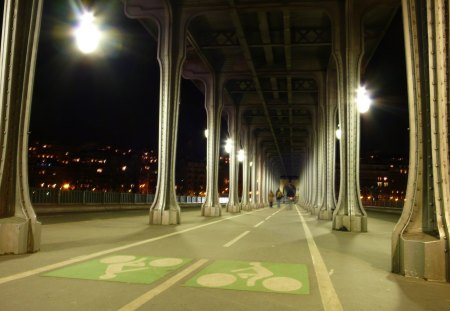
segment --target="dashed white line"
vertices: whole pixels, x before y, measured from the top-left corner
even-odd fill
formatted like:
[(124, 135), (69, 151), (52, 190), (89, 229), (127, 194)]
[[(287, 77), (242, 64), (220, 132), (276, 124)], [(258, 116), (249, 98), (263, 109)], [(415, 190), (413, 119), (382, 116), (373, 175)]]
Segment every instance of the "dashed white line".
[(262, 221), (258, 223), (259, 224), (254, 225), (254, 229), (255, 228), (259, 226), (265, 222), (265, 220)]
[(297, 212), (301, 220), (307, 241), (307, 242), (314, 266), (316, 277), (318, 282), (319, 290), (322, 302), (325, 311), (342, 311), (343, 308), (332, 283), (328, 271), (321, 255), (307, 224), (304, 219), (302, 214), (296, 206)]
[(118, 310), (119, 311), (133, 311), (137, 309), (164, 291), (168, 289), (179, 281), (186, 276), (196, 270), (208, 261), (207, 259), (201, 259), (196, 262), (180, 272), (161, 284), (145, 293), (129, 303)]
[(249, 233), (251, 231), (246, 231), (244, 232), (229, 242), (223, 245), (223, 247), (228, 247), (232, 245), (239, 240)]

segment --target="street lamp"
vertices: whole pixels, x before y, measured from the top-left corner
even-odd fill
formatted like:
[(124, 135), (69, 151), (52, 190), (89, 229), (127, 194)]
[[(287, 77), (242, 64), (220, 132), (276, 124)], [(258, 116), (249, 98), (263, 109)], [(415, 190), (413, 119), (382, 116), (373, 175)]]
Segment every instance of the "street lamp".
[(91, 12), (86, 12), (81, 16), (79, 17), (80, 21), (74, 32), (75, 39), (77, 46), (81, 52), (85, 54), (89, 54), (95, 51), (98, 47), (101, 38), (101, 34), (98, 28), (94, 23), (94, 14)]
[(206, 129), (205, 128), (204, 133), (205, 138), (208, 138), (208, 129)]
[(342, 130), (340, 129), (340, 125), (338, 125), (338, 128), (335, 133), (336, 134), (336, 138), (339, 140), (341, 139), (342, 135)]
[(371, 98), (370, 98), (366, 88), (364, 86), (360, 86), (356, 91), (357, 92), (356, 101), (357, 106), (360, 113), (364, 113), (368, 111), (372, 102)]
[(244, 150), (242, 149), (241, 148), (238, 152), (237, 158), (239, 162), (243, 162), (244, 160), (244, 156), (245, 158), (244, 154)]
[(231, 151), (232, 145), (232, 141), (229, 137), (226, 141), (225, 147), (225, 151), (226, 153), (230, 153)]

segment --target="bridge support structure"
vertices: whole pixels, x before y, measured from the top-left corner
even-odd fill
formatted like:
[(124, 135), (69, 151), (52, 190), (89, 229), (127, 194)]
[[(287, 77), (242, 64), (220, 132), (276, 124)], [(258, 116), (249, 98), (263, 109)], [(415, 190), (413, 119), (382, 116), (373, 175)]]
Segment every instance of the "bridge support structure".
[(450, 241), (449, 237), (450, 205), (449, 114), (449, 59), (450, 53), (449, 24), (450, 8), (447, 0), (402, 0), (405, 35), (405, 45), (407, 66), (410, 125), (410, 160), (406, 198), (402, 215), (394, 230), (392, 237), (392, 271), (403, 275), (437, 281), (450, 281), (450, 261), (449, 257)]
[(0, 94), (1, 124), (0, 141), (1, 146), (0, 161), (0, 254), (20, 254), (38, 251), (40, 247), (41, 231), (41, 224), (38, 222), (29, 197), (28, 172), (28, 136), (35, 67), (43, 4), (43, 0), (6, 0), (4, 8), (4, 19), (0, 60)]
[(335, 20), (339, 20), (344, 30), (340, 34), (336, 32), (333, 42), (333, 53), (336, 64), (339, 99), (339, 117), (342, 133), (340, 141), (340, 156), (341, 162), (340, 173), (340, 195), (333, 216), (332, 230), (337, 230), (357, 232), (367, 232), (367, 216), (360, 199), (359, 176), (359, 150), (360, 130), (359, 115), (356, 105), (356, 92), (360, 83), (360, 66), (363, 55), (362, 44), (362, 12), (356, 0), (348, 0), (341, 4), (342, 18), (336, 17)]
[(158, 177), (155, 198), (149, 212), (149, 224), (180, 224), (180, 208), (176, 200), (175, 183), (175, 169), (180, 89), (183, 64), (186, 56), (186, 44), (187, 28), (189, 21), (189, 14), (169, 1), (154, 2), (144, 9), (138, 5), (134, 6), (132, 2), (125, 2), (125, 11), (130, 18), (151, 18), (158, 26), (158, 59), (160, 66), (160, 103), (158, 151)]
[(223, 107), (223, 80), (221, 76), (217, 74), (212, 74), (207, 77), (205, 81), (205, 104), (207, 115), (207, 128), (208, 132), (207, 143), (207, 159), (206, 176), (207, 180), (206, 191), (206, 200), (202, 207), (201, 212), (202, 216), (221, 216), (222, 212), (222, 208), (219, 202), (219, 193), (218, 184), (219, 174), (220, 140), (220, 124)]

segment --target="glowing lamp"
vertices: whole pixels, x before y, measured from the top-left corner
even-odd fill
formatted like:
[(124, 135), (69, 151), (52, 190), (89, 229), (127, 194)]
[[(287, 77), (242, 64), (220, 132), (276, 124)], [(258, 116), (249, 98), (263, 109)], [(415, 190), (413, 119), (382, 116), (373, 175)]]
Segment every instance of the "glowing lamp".
[(364, 113), (368, 111), (372, 102), (365, 87), (364, 86), (360, 86), (356, 91), (357, 92), (356, 101), (357, 106), (360, 113)]
[(101, 34), (98, 28), (94, 23), (94, 17), (93, 13), (89, 12), (85, 12), (80, 18), (80, 22), (74, 32), (76, 44), (79, 49), (82, 53), (87, 54), (94, 52), (98, 47), (101, 38)]

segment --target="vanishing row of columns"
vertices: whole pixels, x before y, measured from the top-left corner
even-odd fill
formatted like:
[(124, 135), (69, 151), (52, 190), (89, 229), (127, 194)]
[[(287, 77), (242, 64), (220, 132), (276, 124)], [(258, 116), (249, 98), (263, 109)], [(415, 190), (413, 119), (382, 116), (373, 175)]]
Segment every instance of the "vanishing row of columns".
[[(403, 213), (392, 235), (392, 271), (410, 276), (442, 281), (450, 281), (449, 236), (450, 212), (449, 109), (449, 5), (447, 0), (402, 0), (408, 80), (410, 127), (410, 162), (407, 193)], [(354, 103), (360, 75), (359, 68), (363, 55), (362, 8), (377, 1), (364, 1), (347, 0), (330, 16), (334, 23), (332, 54), (329, 71), (322, 77), (319, 106), (315, 113), (315, 125), (311, 128), (300, 181), (301, 204), (323, 219), (332, 219), (332, 228), (338, 230), (367, 231), (367, 217), (359, 198), (359, 117)], [(0, 98), (1, 102), (0, 119), (0, 254), (33, 252), (39, 250), (41, 225), (37, 220), (29, 198), (27, 164), (29, 120), (40, 23), (42, 12), (42, 0), (6, 0), (5, 5), (0, 64)], [(144, 11), (132, 1), (125, 1), (125, 10), (128, 16), (135, 18), (152, 18), (159, 26), (158, 58), (161, 71), (158, 179), (155, 201), (150, 210), (149, 220), (153, 224), (176, 224), (180, 222), (180, 211), (175, 194), (175, 167), (180, 83), (186, 48), (186, 33), (191, 15), (170, 0), (149, 2)], [(223, 105), (223, 82), (219, 73), (213, 73), (205, 81), (209, 136), (207, 146), (207, 198), (201, 213), (206, 216), (219, 216), (221, 212), (217, 190), (220, 122)], [(267, 204), (267, 191), (278, 186), (275, 178), (276, 166), (265, 156), (264, 146), (248, 136), (244, 140), (253, 163), (250, 174), (246, 165), (245, 183), (255, 197), (253, 204)], [(334, 200), (334, 137), (336, 110), (343, 134), (340, 143), (340, 176), (338, 201)], [(239, 212), (236, 188), (230, 191), (229, 212)], [(234, 188), (237, 184), (235, 151), (229, 156)], [(240, 122), (234, 119), (230, 128), (233, 137)], [(250, 206), (246, 191), (242, 200), (244, 209)]]

